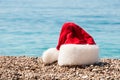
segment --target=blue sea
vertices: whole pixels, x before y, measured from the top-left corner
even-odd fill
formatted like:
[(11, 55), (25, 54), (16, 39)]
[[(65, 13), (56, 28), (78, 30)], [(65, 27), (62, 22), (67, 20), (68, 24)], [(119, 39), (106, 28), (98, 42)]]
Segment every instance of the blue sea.
[(79, 25), (87, 31), (95, 40), (97, 44), (100, 48), (100, 57), (103, 58), (120, 58), (120, 0), (0, 0), (0, 55), (3, 56), (24, 56), (22, 55), (29, 56), (41, 56), (43, 52), (49, 48), (56, 47), (58, 41), (60, 29), (65, 22), (74, 22)]

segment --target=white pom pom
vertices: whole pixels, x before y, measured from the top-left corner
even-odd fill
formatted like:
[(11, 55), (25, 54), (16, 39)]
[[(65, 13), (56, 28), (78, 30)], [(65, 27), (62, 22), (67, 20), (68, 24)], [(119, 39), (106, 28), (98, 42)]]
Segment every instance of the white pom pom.
[(43, 53), (42, 58), (42, 59), (45, 64), (49, 64), (53, 62), (58, 60), (58, 56), (59, 52), (56, 48), (51, 48), (47, 50)]

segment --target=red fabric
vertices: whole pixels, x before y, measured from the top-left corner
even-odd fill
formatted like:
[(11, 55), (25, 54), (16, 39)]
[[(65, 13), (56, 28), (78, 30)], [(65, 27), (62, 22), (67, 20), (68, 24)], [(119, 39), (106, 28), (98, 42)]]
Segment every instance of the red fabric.
[(89, 35), (86, 31), (76, 24), (71, 22), (66, 22), (68, 23), (65, 23), (62, 27), (59, 38), (58, 44), (56, 48), (59, 50), (61, 45), (64, 44), (92, 44), (90, 45), (95, 44), (96, 44), (93, 38), (91, 38), (93, 37)]

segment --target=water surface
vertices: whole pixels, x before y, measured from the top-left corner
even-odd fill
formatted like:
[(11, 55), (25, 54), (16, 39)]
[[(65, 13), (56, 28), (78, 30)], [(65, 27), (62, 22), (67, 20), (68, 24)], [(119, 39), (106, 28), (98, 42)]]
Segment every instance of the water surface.
[(20, 56), (24, 55), (29, 56), (41, 56), (43, 51), (47, 49), (52, 47), (56, 47), (61, 27), (65, 21), (66, 22), (71, 21), (76, 23), (82, 27), (89, 33), (93, 36), (96, 42), (100, 47), (100, 57), (109, 58), (120, 58), (120, 7), (120, 1), (118, 0), (89, 0), (38, 0), (0, 0), (0, 55)]

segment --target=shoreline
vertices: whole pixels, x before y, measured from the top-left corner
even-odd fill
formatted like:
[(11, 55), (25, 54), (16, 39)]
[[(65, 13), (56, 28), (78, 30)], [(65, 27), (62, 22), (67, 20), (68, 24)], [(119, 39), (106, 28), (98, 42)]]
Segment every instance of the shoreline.
[(36, 57), (18, 56), (0, 56), (0, 80), (10, 80), (8, 79), (17, 80), (39, 80), (43, 79), (52, 80), (50, 79), (57, 80), (55, 79), (59, 80), (63, 79), (64, 80), (68, 79), (75, 80), (80, 80), (85, 79), (90, 80), (88, 79), (98, 80), (96, 79), (103, 80), (119, 80), (120, 78), (120, 59), (113, 59), (101, 58), (99, 62), (95, 64), (91, 65), (72, 66), (65, 66), (61, 67), (56, 63), (58, 62), (53, 63), (49, 65), (45, 65), (42, 63), (42, 59), (40, 57)]

